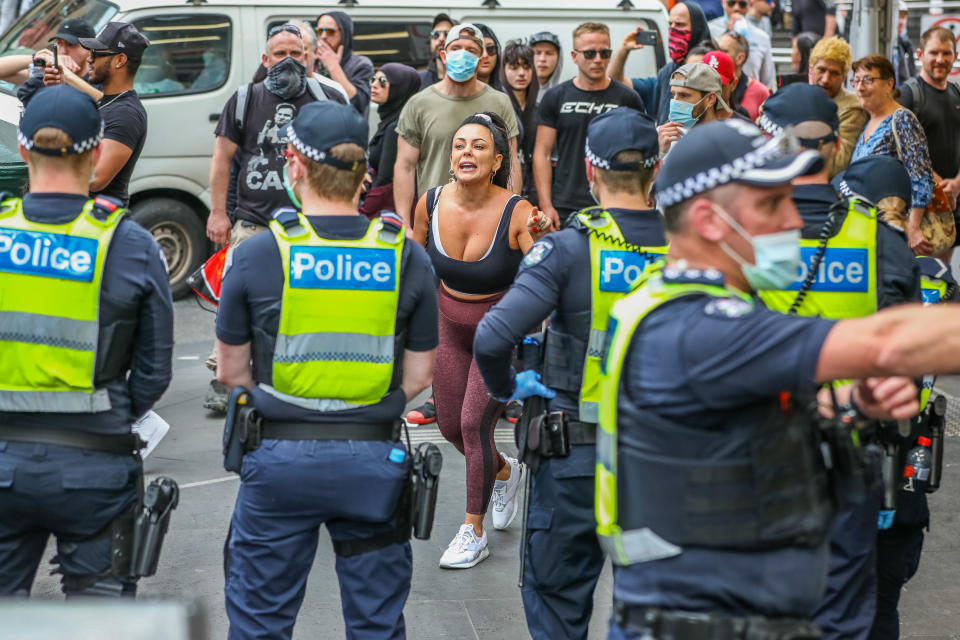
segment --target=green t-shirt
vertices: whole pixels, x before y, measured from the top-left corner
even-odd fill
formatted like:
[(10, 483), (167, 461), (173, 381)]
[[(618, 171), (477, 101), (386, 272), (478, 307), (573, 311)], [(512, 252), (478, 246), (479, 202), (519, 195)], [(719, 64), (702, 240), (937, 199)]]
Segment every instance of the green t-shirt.
[(449, 182), (451, 142), (454, 133), (464, 119), (479, 112), (488, 111), (499, 114), (507, 124), (508, 138), (517, 137), (519, 132), (517, 121), (510, 101), (507, 95), (484, 85), (481, 91), (471, 97), (448, 97), (441, 93), (432, 85), (413, 96), (402, 109), (396, 129), (399, 136), (420, 151), (417, 169), (417, 199), (430, 188)]

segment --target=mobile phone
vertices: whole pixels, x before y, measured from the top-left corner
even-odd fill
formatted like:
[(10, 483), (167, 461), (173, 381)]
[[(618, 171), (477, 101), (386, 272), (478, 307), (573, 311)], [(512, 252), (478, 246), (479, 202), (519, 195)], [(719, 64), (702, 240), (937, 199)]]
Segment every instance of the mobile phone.
[(652, 30), (641, 30), (636, 32), (635, 43), (639, 45), (656, 45), (657, 41), (657, 32)]
[(56, 42), (52, 43), (53, 61), (53, 65), (54, 69), (59, 69), (58, 46)]

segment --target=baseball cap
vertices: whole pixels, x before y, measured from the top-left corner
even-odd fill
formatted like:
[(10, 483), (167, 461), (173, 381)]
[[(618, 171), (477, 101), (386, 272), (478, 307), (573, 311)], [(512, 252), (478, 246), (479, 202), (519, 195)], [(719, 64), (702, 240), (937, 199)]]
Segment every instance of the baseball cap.
[(768, 139), (760, 129), (751, 123), (735, 118), (702, 124), (692, 128), (674, 144), (664, 161), (656, 181), (658, 202), (661, 207), (671, 206), (730, 182), (759, 187), (773, 187), (787, 184), (794, 178), (804, 174), (813, 166), (822, 166), (823, 160), (819, 153), (811, 150), (800, 150), (799, 143), (787, 134)]
[[(26, 150), (52, 156), (63, 156), (83, 153), (94, 148), (101, 142), (103, 135), (103, 122), (95, 103), (88, 95), (67, 85), (62, 84), (41, 88), (28, 103), (20, 120), (18, 132), (18, 141)], [(51, 127), (67, 133), (73, 140), (72, 146), (60, 148), (43, 148), (34, 146), (33, 137), (40, 128)]]
[(721, 79), (722, 85), (726, 86), (734, 79), (735, 73), (735, 66), (729, 55), (722, 51), (713, 50), (709, 52), (703, 57), (702, 62), (719, 73)]
[(843, 173), (835, 177), (833, 183), (838, 192), (847, 197), (859, 197), (873, 204), (877, 204), (885, 198), (894, 196), (900, 198), (909, 205), (912, 200), (912, 193), (910, 177), (904, 166), (898, 159), (889, 156), (871, 155), (851, 163)]
[(670, 85), (689, 88), (704, 93), (716, 93), (718, 103), (724, 110), (731, 111), (721, 97), (722, 83), (721, 76), (717, 70), (701, 62), (684, 64), (671, 74)]
[[(642, 166), (646, 168), (652, 167), (660, 158), (657, 130), (654, 120), (645, 114), (628, 107), (619, 107), (594, 118), (588, 125), (586, 144), (586, 156), (592, 165), (599, 168), (617, 171), (636, 171)], [(619, 153), (626, 150), (641, 151), (643, 162), (615, 162), (614, 157)]]
[(149, 39), (139, 31), (132, 24), (124, 22), (109, 22), (96, 38), (79, 38), (79, 43), (86, 49), (95, 51), (106, 50), (126, 54), (130, 59), (140, 60), (144, 51), (150, 44)]
[(81, 38), (94, 38), (96, 34), (95, 30), (86, 20), (76, 18), (64, 20), (60, 25), (56, 33), (48, 40), (60, 39), (70, 44), (77, 44)]
[(560, 42), (557, 35), (548, 31), (541, 31), (530, 36), (528, 44), (531, 46), (541, 43), (548, 43), (554, 45), (559, 51), (560, 47)]
[(480, 28), (471, 23), (463, 23), (465, 24), (456, 25), (448, 32), (444, 46), (444, 50), (448, 47), (455, 41), (459, 39), (465, 39), (476, 43), (483, 52), (484, 45)]
[(342, 170), (354, 170), (356, 163), (349, 163), (329, 155), (329, 151), (337, 145), (347, 143), (357, 144), (366, 151), (368, 144), (368, 122), (352, 106), (328, 101), (309, 103), (301, 108), (293, 121), (279, 129), (279, 136), (287, 138), (297, 151), (314, 161), (331, 165)]
[(758, 124), (764, 132), (770, 135), (779, 135), (788, 127), (792, 127), (792, 132), (806, 148), (817, 149), (821, 143), (836, 140), (838, 136), (839, 122), (837, 105), (820, 86), (801, 83), (795, 83), (783, 87), (766, 100), (761, 107), (763, 112), (758, 120)]

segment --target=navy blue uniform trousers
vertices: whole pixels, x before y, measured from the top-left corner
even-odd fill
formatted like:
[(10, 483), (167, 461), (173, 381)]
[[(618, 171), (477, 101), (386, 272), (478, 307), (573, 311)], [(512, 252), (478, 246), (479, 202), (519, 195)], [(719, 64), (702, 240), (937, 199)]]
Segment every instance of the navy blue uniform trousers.
[(118, 515), (131, 508), (136, 500), (140, 463), (133, 457), (96, 452), (65, 446), (0, 441), (0, 595), (28, 595), (51, 533), (57, 538), (57, 552), (54, 562), (62, 574), (81, 581), (67, 580), (63, 587), (68, 596), (84, 588), (82, 583), (100, 580), (112, 584), (126, 595), (133, 595), (136, 586), (109, 576), (111, 564), (111, 539), (104, 530)]
[[(406, 480), (410, 456), (399, 463), (389, 460), (390, 451), (401, 444), (376, 441), (295, 441), (265, 440), (258, 449), (243, 456), (241, 482), (225, 551), (225, 594), (230, 640), (291, 638), (295, 620), (304, 596), (308, 574), (314, 560), (320, 526), (326, 524), (333, 540), (365, 539), (395, 528), (394, 513)], [(353, 640), (405, 638), (403, 608), (409, 593), (413, 562), (409, 541), (349, 557), (336, 556), (336, 565), (347, 638)]]
[(572, 445), (568, 458), (543, 459), (532, 480), (522, 595), (529, 632), (534, 640), (586, 639), (593, 606), (593, 593), (603, 566), (604, 557), (597, 538), (594, 507), (596, 454), (594, 445)]

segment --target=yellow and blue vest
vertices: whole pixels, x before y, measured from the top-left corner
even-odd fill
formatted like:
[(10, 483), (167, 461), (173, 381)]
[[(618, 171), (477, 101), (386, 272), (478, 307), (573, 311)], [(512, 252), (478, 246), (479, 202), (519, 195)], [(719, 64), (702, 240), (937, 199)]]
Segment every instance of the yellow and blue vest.
[(107, 201), (89, 200), (77, 218), (65, 224), (49, 224), (33, 222), (24, 217), (21, 199), (10, 199), (0, 204), (0, 411), (33, 412), (94, 413), (110, 410), (111, 404), (106, 389), (95, 389), (94, 380), (99, 333), (100, 292), (106, 256), (117, 226), (126, 211)]

